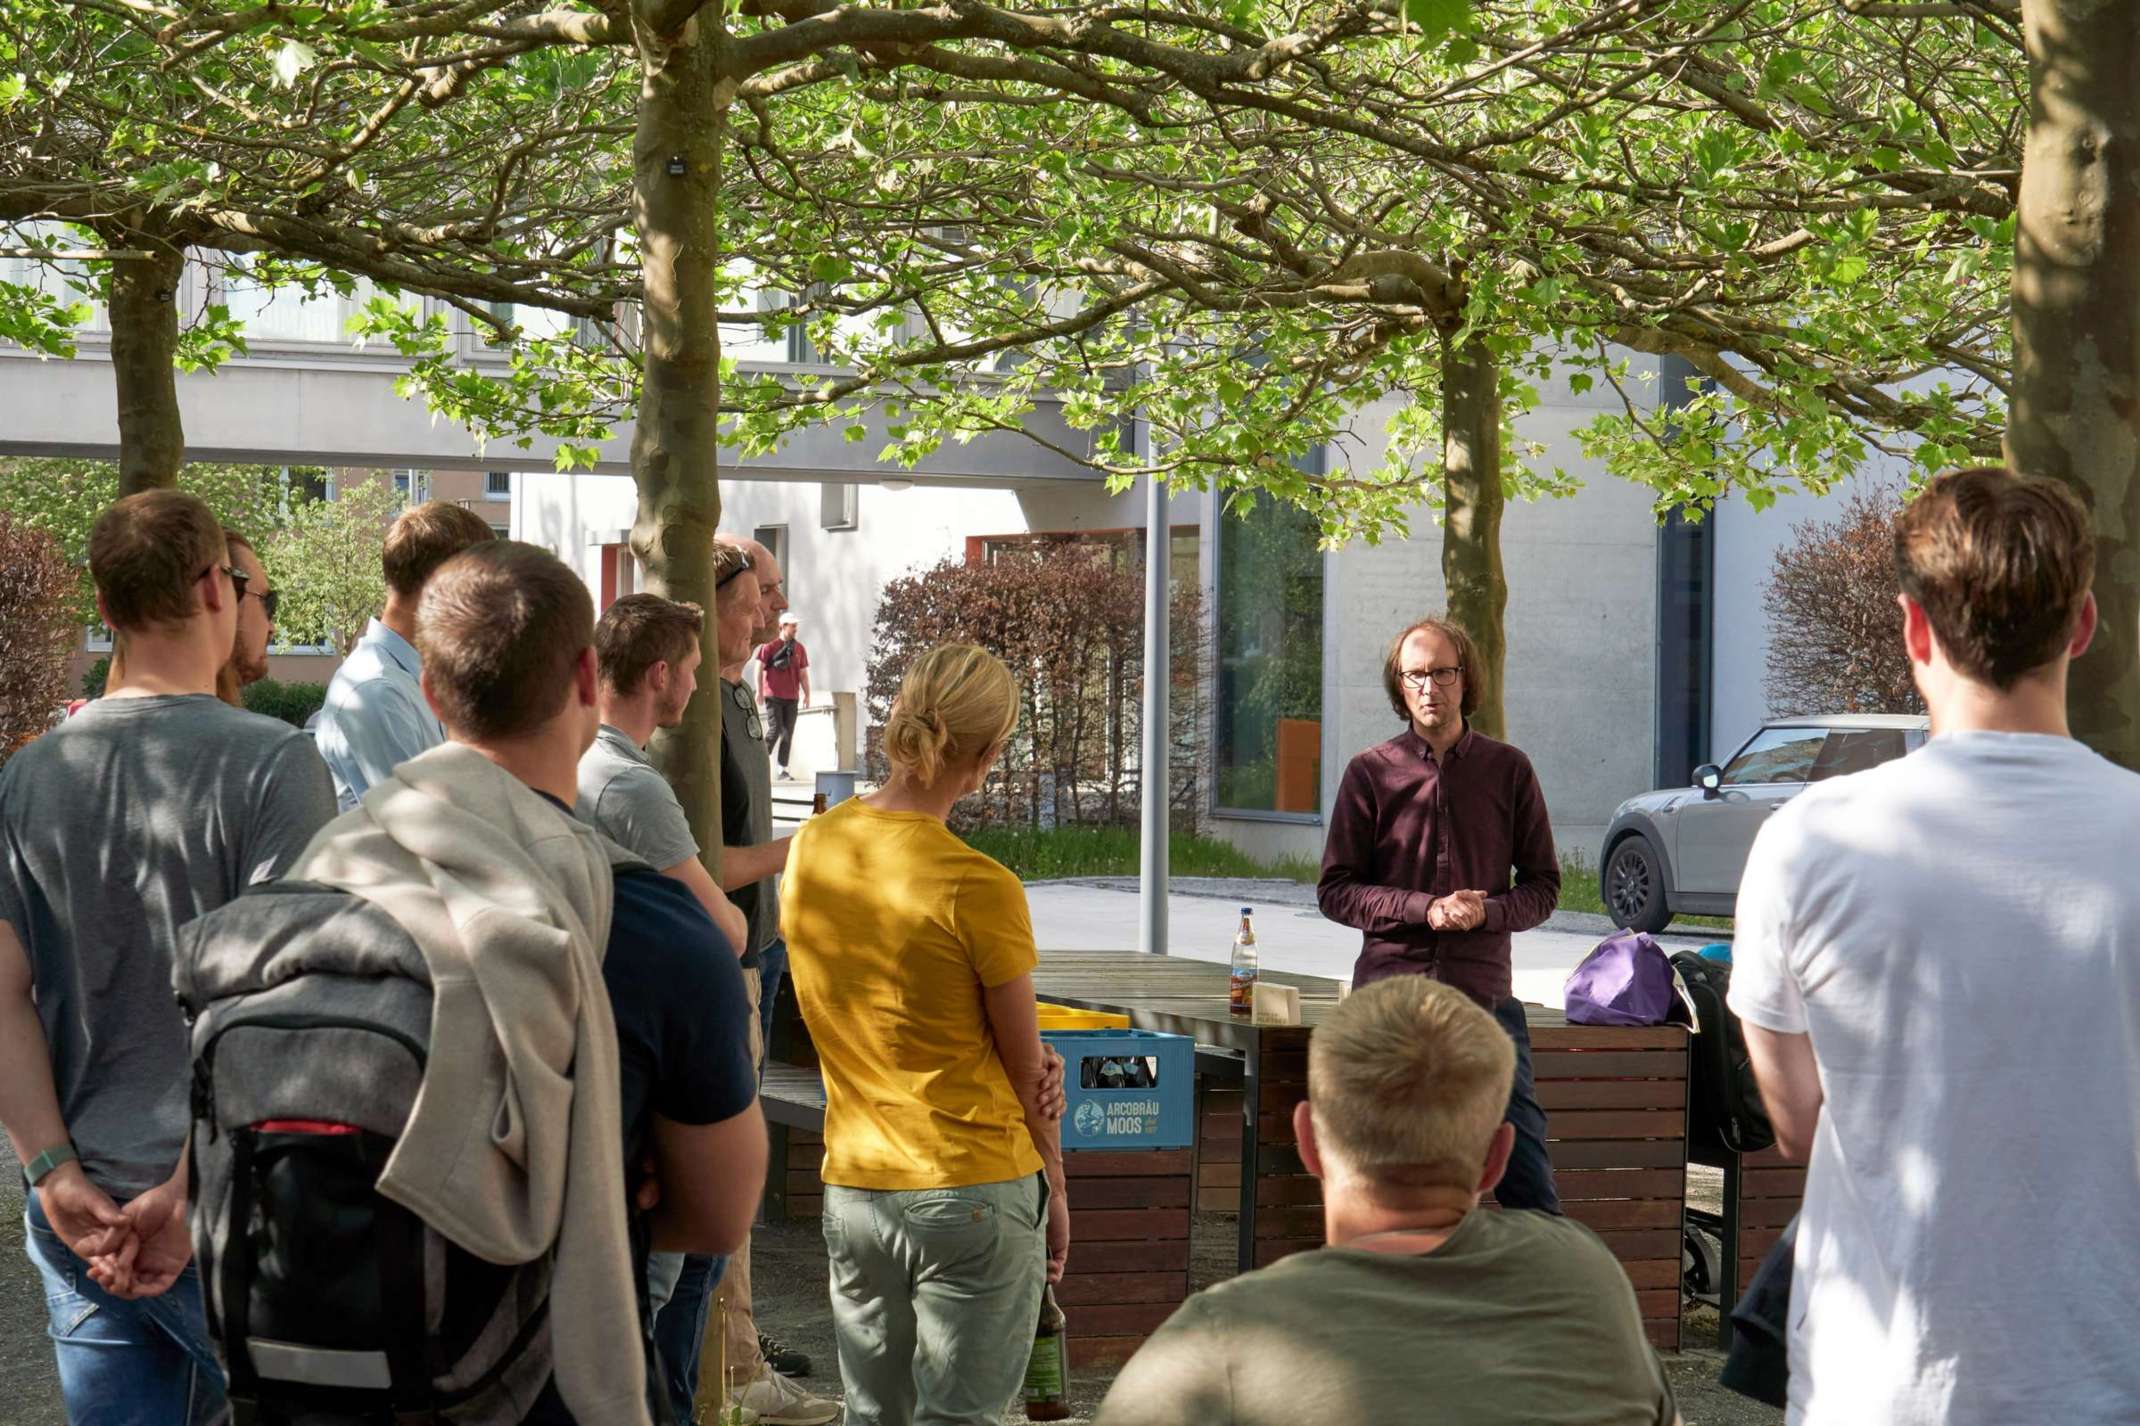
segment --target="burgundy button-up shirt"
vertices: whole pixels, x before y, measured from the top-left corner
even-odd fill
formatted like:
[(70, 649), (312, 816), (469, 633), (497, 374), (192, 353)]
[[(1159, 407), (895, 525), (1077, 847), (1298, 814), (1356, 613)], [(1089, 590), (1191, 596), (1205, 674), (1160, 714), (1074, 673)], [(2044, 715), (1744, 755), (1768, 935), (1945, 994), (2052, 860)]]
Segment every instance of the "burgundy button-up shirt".
[[(1330, 822), (1317, 895), (1324, 916), (1363, 931), (1363, 948), (1354, 969), (1355, 986), (1404, 972), (1431, 975), (1489, 1006), (1511, 994), (1511, 934), (1544, 923), (1558, 902), (1560, 871), (1543, 794), (1529, 760), (1520, 750), (1467, 729), (1440, 762), (1413, 727), (1355, 757), (1344, 772)], [(1462, 889), (1487, 892), (1483, 925), (1468, 932), (1436, 932), (1426, 922), (1433, 900)]]

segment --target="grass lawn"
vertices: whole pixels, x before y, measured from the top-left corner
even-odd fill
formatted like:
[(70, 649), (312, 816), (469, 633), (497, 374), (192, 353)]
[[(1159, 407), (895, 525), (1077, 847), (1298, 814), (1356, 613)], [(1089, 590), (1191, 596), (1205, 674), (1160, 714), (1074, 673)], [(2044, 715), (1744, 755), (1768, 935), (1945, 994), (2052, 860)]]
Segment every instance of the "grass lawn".
[[(1137, 875), (1139, 871), (1139, 832), (1131, 827), (1069, 826), (1047, 829), (990, 826), (965, 833), (965, 840), (1026, 880)], [(1266, 864), (1218, 838), (1175, 834), (1170, 845), (1170, 874), (1185, 877), (1275, 878), (1312, 884), (1320, 874), (1317, 862), (1293, 857)], [(1578, 857), (1563, 859), (1560, 910), (1598, 915), (1608, 914), (1601, 899), (1596, 870)], [(1673, 926), (1731, 930), (1733, 922), (1727, 918), (1682, 915), (1674, 918)]]
[[(1601, 897), (1597, 870), (1584, 861), (1573, 856), (1562, 859), (1562, 885), (1558, 904), (1561, 910), (1599, 915), (1608, 915)], [(1674, 917), (1671, 923), (1672, 928), (1695, 927), (1732, 930), (1734, 922), (1729, 918), (1682, 914)]]
[[(1139, 871), (1139, 830), (1129, 827), (1071, 826), (1048, 829), (991, 826), (967, 832), (964, 839), (1026, 880), (1102, 876), (1136, 876)], [(1185, 877), (1277, 878), (1312, 883), (1319, 873), (1315, 862), (1290, 858), (1274, 864), (1251, 857), (1228, 843), (1208, 837), (1175, 834), (1170, 840), (1170, 874)]]

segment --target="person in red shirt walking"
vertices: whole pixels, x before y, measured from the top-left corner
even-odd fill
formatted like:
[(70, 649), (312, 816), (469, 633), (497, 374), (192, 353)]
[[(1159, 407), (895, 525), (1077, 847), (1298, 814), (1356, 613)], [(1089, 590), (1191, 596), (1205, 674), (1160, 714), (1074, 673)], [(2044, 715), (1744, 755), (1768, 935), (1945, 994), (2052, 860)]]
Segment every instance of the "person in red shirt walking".
[(797, 638), (798, 621), (793, 614), (783, 614), (778, 627), (778, 638), (759, 647), (754, 656), (758, 664), (757, 693), (766, 710), (768, 741), (781, 780), (790, 779), (789, 763), (799, 710), (810, 705), (807, 651)]
[(1384, 685), (1404, 732), (1355, 756), (1344, 772), (1331, 817), (1317, 896), (1325, 917), (1363, 931), (1363, 948), (1352, 975), (1356, 987), (1399, 974), (1425, 975), (1463, 991), (1493, 1015), (1515, 1043), (1517, 1059), (1507, 1119), (1517, 1132), (1507, 1171), (1494, 1192), (1502, 1206), (1558, 1213), (1542, 1108), (1535, 1097), (1524, 1006), (1512, 993), (1511, 934), (1543, 924), (1557, 905), (1561, 876), (1545, 800), (1535, 772), (1522, 751), (1471, 730), (1480, 664), (1468, 634), (1446, 619), (1422, 619), (1397, 635), (1385, 656)]

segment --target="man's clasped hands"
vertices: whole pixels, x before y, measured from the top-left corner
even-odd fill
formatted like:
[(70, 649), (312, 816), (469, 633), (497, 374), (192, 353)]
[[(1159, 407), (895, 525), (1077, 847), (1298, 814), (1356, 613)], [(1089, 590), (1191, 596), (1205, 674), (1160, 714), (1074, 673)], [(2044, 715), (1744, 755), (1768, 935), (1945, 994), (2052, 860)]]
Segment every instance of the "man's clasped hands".
[(1462, 890), (1436, 899), (1429, 907), (1427, 921), (1432, 930), (1450, 932), (1458, 932), (1476, 929), (1484, 924), (1485, 916), (1486, 893), (1479, 890)]

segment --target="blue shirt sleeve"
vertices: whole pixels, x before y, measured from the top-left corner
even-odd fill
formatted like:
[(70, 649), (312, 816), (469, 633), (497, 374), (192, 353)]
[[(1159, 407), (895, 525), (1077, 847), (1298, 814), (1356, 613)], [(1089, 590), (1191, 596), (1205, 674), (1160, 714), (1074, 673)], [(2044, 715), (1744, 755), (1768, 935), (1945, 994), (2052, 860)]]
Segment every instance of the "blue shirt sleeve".
[(387, 779), (398, 766), (444, 741), (438, 720), (421, 701), (420, 690), (414, 695), (396, 679), (379, 676), (351, 684), (333, 699), (317, 733), (319, 750), (333, 775), (341, 811), (354, 806), (369, 788)]
[(635, 870), (617, 873), (611, 932), (603, 969), (618, 1032), (627, 1133), (642, 1131), (649, 1112), (691, 1126), (715, 1123), (745, 1111), (757, 1097), (757, 1075), (748, 1044), (749, 1006), (736, 956), (687, 887), (653, 870)]

